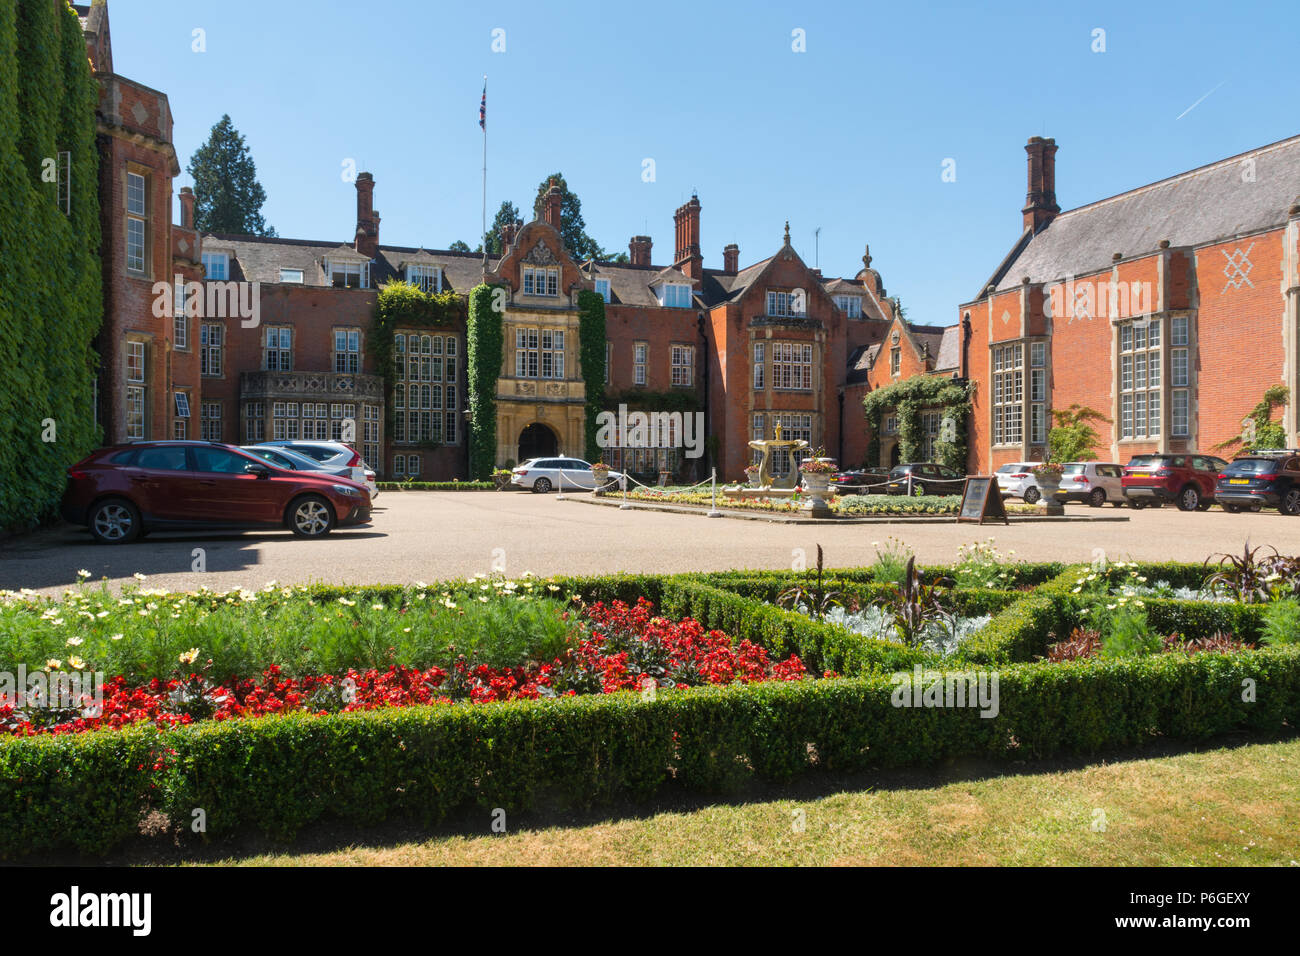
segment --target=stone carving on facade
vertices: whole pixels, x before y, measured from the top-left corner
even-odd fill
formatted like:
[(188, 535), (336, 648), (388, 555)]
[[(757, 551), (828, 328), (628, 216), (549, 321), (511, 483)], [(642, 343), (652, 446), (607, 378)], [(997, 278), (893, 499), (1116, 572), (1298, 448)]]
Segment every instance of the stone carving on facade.
[(539, 239), (528, 253), (522, 260), (525, 263), (535, 265), (552, 265), (557, 263), (557, 259), (554, 254), (544, 241)]

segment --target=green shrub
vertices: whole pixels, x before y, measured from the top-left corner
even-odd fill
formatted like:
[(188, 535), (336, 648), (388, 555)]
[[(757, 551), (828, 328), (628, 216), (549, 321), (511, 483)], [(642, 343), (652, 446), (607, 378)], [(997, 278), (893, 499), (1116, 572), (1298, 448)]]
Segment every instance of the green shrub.
[(1273, 646), (1294, 645), (1300, 643), (1300, 602), (1292, 599), (1286, 599), (1267, 604), (1262, 615), (1261, 642)]
[(1093, 624), (1098, 626), (1103, 638), (1099, 656), (1109, 659), (1140, 656), (1158, 653), (1162, 646), (1161, 636), (1153, 631), (1144, 611), (1130, 606), (1118, 608), (1094, 619)]
[(488, 491), (495, 490), (495, 484), (490, 481), (456, 481), (436, 482), (404, 481), (402, 482), (378, 482), (377, 487), (381, 492), (388, 491)]

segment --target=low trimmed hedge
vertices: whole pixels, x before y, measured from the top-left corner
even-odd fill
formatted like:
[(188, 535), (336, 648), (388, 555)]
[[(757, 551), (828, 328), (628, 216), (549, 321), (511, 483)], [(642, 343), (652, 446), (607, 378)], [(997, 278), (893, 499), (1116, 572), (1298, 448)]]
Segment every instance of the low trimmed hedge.
[(378, 491), (484, 491), (495, 490), (495, 484), (489, 481), (413, 482), (377, 482)]
[[(75, 736), (0, 741), (0, 855), (10, 858), (68, 848), (102, 854), (135, 833), (146, 810), (162, 811), (177, 827), (187, 827), (196, 808), (206, 812), (208, 839), (250, 830), (287, 840), (313, 822), (371, 825), (394, 818), (434, 824), (455, 812), (582, 808), (650, 797), (667, 788), (708, 793), (729, 791), (751, 780), (784, 781), (817, 772), (924, 765), (951, 758), (1037, 758), (1140, 746), (1158, 735), (1194, 741), (1230, 731), (1278, 733), (1300, 716), (1300, 652), (1290, 649), (1233, 654), (1161, 655), (1134, 660), (1010, 665), (999, 670), (998, 716), (982, 719), (977, 708), (893, 706), (893, 683), (886, 674), (842, 680), (771, 683), (663, 692), (652, 702), (630, 693), (489, 705), (416, 707), (314, 717), (299, 714), (198, 724), (166, 731), (140, 728)], [(1254, 684), (1254, 703), (1241, 699), (1248, 681)]]

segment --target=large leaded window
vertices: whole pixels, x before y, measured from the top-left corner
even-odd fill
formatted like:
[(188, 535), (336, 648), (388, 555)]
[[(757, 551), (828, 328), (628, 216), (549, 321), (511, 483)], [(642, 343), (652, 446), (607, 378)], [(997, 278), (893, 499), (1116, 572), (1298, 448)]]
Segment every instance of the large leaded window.
[(551, 296), (558, 296), (558, 290), (559, 270), (557, 268), (523, 267), (522, 274), (523, 293), (528, 295)]
[(335, 373), (352, 374), (359, 373), (361, 366), (360, 343), (360, 329), (334, 329), (334, 369)]
[(1188, 316), (1173, 316), (1170, 321), (1170, 385), (1171, 414), (1170, 429), (1173, 436), (1183, 437), (1190, 435), (1190, 325)]
[[(398, 443), (433, 442), (443, 444), (456, 444), (458, 435), (457, 422), (458, 407), (457, 372), (458, 341), (455, 336), (405, 332), (394, 335), (393, 442)], [(363, 421), (363, 443), (369, 442), (370, 423)], [(378, 419), (374, 419), (374, 443), (378, 443)]]
[(671, 345), (671, 380), (673, 386), (692, 386), (694, 382), (693, 374), (694, 360), (694, 347), (689, 345)]
[(1119, 365), (1120, 439), (1143, 439), (1160, 437), (1161, 431), (1162, 360), (1160, 320), (1141, 320), (1125, 323), (1119, 327)]
[(1045, 444), (1047, 436), (1047, 342), (1035, 342), (1030, 344), (1030, 442), (1036, 444)]
[(292, 371), (292, 328), (287, 326), (269, 326), (265, 328), (263, 358), (263, 370), (274, 371)]
[(516, 328), (516, 378), (564, 379), (565, 374), (564, 331), (532, 328)]
[(782, 390), (812, 390), (812, 360), (813, 348), (811, 344), (795, 342), (775, 341), (772, 344), (772, 388)]
[(993, 445), (1021, 444), (1023, 440), (1023, 388), (1024, 344), (1017, 342), (1003, 345), (995, 345), (992, 350), (993, 422)]

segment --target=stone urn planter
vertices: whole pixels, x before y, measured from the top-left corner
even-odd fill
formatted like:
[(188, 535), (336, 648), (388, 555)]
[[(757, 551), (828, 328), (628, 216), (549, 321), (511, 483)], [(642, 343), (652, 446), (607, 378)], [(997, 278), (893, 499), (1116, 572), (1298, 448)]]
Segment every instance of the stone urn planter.
[(760, 475), (760, 471), (756, 468), (752, 470), (746, 470), (746, 480), (749, 487), (754, 488), (759, 487)]
[(658, 475), (658, 487), (664, 487), (670, 483), (671, 473), (666, 469), (660, 469)]
[(1047, 515), (1059, 516), (1064, 514), (1063, 503), (1056, 497), (1060, 489), (1062, 477), (1062, 471), (1059, 466), (1045, 468), (1040, 466), (1033, 472)]
[(808, 473), (804, 472), (803, 477), (803, 489), (806, 499), (802, 507), (816, 517), (832, 517), (832, 512), (824, 498), (829, 492), (830, 473)]
[(592, 466), (592, 472), (595, 485), (597, 489), (601, 488), (609, 482), (610, 469), (608, 465), (603, 465), (597, 464)]

